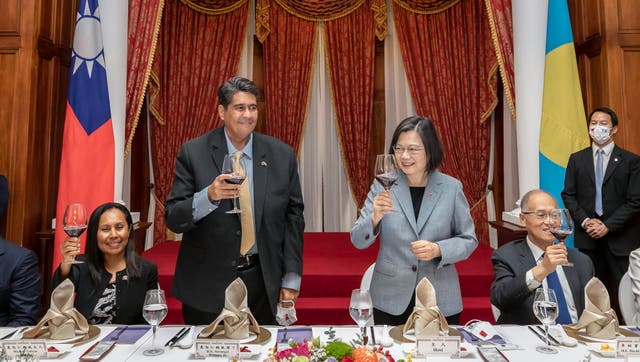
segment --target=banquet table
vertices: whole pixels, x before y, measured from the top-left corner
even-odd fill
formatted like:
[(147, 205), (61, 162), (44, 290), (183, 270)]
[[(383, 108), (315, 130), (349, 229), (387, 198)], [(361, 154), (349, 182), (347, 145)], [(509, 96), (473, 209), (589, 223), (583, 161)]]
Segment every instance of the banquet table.
[[(535, 351), (535, 347), (543, 343), (525, 326), (509, 326), (501, 325), (494, 328), (508, 343), (517, 345), (518, 349), (506, 350), (502, 352), (510, 361), (533, 361), (537, 362), (544, 361), (625, 361), (625, 358), (605, 357), (595, 352), (590, 352), (587, 345), (580, 343), (575, 347), (557, 346), (559, 353), (555, 354), (543, 354)], [(165, 352), (158, 356), (151, 357), (143, 355), (143, 351), (151, 347), (152, 341), (152, 332), (150, 330), (134, 344), (118, 344), (100, 361), (180, 361), (197, 359), (195, 355), (195, 344), (188, 349), (164, 347)], [(92, 345), (106, 336), (118, 326), (112, 325), (101, 325), (100, 334), (96, 339), (80, 345), (74, 346), (67, 352), (52, 360), (63, 361), (78, 361), (79, 357)], [(273, 326), (263, 326), (271, 332), (271, 337), (269, 341), (257, 347), (262, 353), (244, 361), (263, 361), (267, 356), (270, 348), (275, 345), (277, 330), (281, 327)], [(157, 329), (156, 345), (163, 345), (184, 326), (175, 326), (162, 326)], [(354, 326), (334, 326), (336, 337), (348, 342), (355, 338), (358, 328)], [(395, 342), (389, 349), (395, 360), (405, 358), (406, 354), (403, 345)], [(324, 332), (328, 330), (329, 326), (312, 326), (313, 337), (320, 336), (323, 343), (328, 339)], [(479, 361), (483, 360), (474, 348), (468, 355), (458, 359), (466, 361)], [(426, 361), (447, 361), (453, 359), (445, 356), (428, 356)], [(383, 331), (383, 326), (375, 326), (375, 332), (379, 342)], [(16, 328), (0, 327), (0, 336), (3, 336)], [(206, 357), (206, 360), (228, 361), (227, 358)], [(195, 326), (194, 337), (205, 326)], [(413, 356), (413, 361), (423, 361), (426, 359)], [(628, 359), (636, 361), (640, 359)]]

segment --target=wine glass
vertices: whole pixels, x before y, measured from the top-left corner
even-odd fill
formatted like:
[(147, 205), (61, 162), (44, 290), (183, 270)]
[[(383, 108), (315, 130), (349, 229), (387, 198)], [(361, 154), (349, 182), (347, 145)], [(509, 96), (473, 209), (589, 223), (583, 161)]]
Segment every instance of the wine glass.
[(349, 310), (350, 315), (355, 322), (360, 327), (363, 338), (363, 344), (367, 345), (366, 327), (367, 323), (373, 319), (373, 306), (369, 290), (363, 289), (354, 289), (351, 294)]
[(148, 356), (156, 356), (164, 353), (164, 349), (160, 347), (155, 347), (156, 332), (157, 326), (160, 324), (167, 314), (168, 310), (164, 291), (160, 289), (147, 290), (143, 307), (143, 317), (153, 328), (152, 348), (143, 351), (143, 355)]
[[(233, 184), (240, 185), (245, 180), (246, 176), (246, 170), (241, 160), (242, 154), (241, 152), (236, 156), (232, 154), (225, 155), (222, 168), (222, 173), (232, 175), (224, 181)], [(241, 213), (241, 209), (238, 208), (237, 203), (238, 195), (235, 196), (233, 202), (234, 208), (225, 212), (231, 214)]]
[(378, 182), (380, 182), (386, 192), (390, 191), (391, 187), (397, 180), (399, 176), (398, 168), (395, 160), (395, 156), (391, 154), (381, 154), (377, 155), (375, 169), (375, 177)]
[[(550, 213), (551, 220), (551, 224), (550, 231), (554, 236), (557, 239), (558, 243), (564, 243), (564, 240), (572, 233), (574, 229), (573, 222), (571, 215), (568, 209), (556, 209)], [(571, 262), (567, 262), (562, 266), (572, 267), (575, 265)]]
[[(68, 236), (78, 238), (87, 228), (87, 214), (85, 206), (80, 203), (73, 203), (66, 206), (63, 221), (63, 230)], [(77, 261), (74, 254), (72, 260), (63, 262), (67, 264), (78, 264), (85, 263), (82, 261)]]
[(549, 345), (548, 330), (550, 324), (554, 323), (559, 311), (556, 296), (553, 289), (538, 288), (536, 290), (533, 305), (533, 311), (536, 317), (545, 327), (545, 335), (546, 345), (536, 347), (536, 351), (547, 354), (555, 354), (559, 351)]

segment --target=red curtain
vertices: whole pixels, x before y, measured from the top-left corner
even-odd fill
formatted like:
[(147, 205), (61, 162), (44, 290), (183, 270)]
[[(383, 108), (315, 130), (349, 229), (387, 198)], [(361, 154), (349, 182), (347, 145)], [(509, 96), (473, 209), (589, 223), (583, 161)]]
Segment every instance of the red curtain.
[(496, 105), (497, 69), (496, 56), (492, 46), (489, 22), (481, 0), (468, 0), (459, 3), (437, 14), (425, 15), (414, 13), (394, 4), (393, 9), (398, 37), (411, 91), (418, 114), (430, 117), (437, 126), (445, 151), (445, 158), (441, 170), (461, 180), (468, 200), (471, 206), (477, 234), (480, 241), (488, 244), (488, 226), (485, 199), (490, 149), (490, 123), (485, 121)]
[(354, 198), (358, 205), (362, 205), (369, 189), (371, 180), (368, 167), (370, 150), (370, 137), (373, 114), (374, 83), (375, 39), (376, 24), (374, 20), (373, 13), (368, 6), (361, 6), (348, 15), (338, 19), (326, 22), (326, 44), (333, 102), (335, 109), (335, 115), (341, 147), (348, 178)]
[(269, 20), (270, 32), (264, 41), (264, 84), (266, 124), (266, 132), (270, 135), (279, 139), (293, 147), (297, 154), (301, 143), (309, 100), (313, 63), (315, 55), (317, 32), (316, 22), (306, 20), (290, 14), (272, 0), (269, 5)]
[(151, 66), (156, 48), (156, 42), (160, 25), (164, 0), (129, 0), (127, 71), (126, 98), (126, 141), (125, 156), (129, 152), (137, 124), (151, 70)]
[(512, 11), (511, 0), (485, 0), (487, 8), (488, 16), (490, 22), (492, 38), (496, 54), (500, 67), (500, 72), (512, 118), (516, 120), (515, 105), (515, 85), (514, 66), (513, 43)]
[(153, 72), (150, 86), (151, 110), (154, 121), (151, 126), (152, 138), (152, 161), (154, 166), (155, 192), (157, 199), (154, 227), (154, 242), (166, 240), (163, 204), (171, 188), (175, 158), (182, 143), (204, 133), (220, 124), (217, 114), (217, 90), (222, 83), (236, 72), (241, 54), (242, 42), (246, 29), (248, 13), (248, 4), (245, 0), (243, 5), (223, 15), (207, 15), (196, 11), (176, 0), (167, 0), (158, 45), (157, 55), (153, 65)]

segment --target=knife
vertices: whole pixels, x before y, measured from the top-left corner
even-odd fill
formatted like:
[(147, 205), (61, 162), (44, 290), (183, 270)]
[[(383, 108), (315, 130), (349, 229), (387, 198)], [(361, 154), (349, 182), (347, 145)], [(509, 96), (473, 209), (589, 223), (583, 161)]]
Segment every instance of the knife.
[(548, 342), (544, 335), (538, 332), (533, 326), (529, 325), (528, 328), (531, 332), (535, 334), (543, 343), (547, 344)]
[[(548, 336), (551, 342), (555, 343), (556, 345), (560, 345), (563, 344), (559, 342), (552, 334), (548, 333)], [(536, 326), (541, 333), (544, 333), (544, 328), (541, 327), (543, 326), (538, 325)]]
[(173, 346), (179, 339), (180, 335), (186, 331), (187, 329), (187, 327), (183, 327), (169, 340), (165, 343), (165, 347), (168, 346)]
[(29, 327), (24, 327), (20, 328), (17, 328), (11, 332), (1, 337), (0, 336), (0, 340), (4, 340), (8, 339), (14, 335), (15, 334), (19, 332), (21, 332), (27, 329)]

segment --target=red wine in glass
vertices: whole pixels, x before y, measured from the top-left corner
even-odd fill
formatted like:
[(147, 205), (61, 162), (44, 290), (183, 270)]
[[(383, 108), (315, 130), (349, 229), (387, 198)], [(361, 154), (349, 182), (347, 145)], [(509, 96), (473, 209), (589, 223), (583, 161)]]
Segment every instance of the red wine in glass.
[(398, 177), (397, 172), (393, 172), (389, 173), (377, 174), (375, 177), (382, 185), (385, 190), (388, 191), (390, 190), (392, 186), (396, 181)]
[(63, 228), (63, 229), (66, 234), (71, 237), (79, 237), (87, 228), (87, 226), (67, 226)]
[(232, 174), (229, 178), (225, 179), (226, 182), (232, 184), (240, 185), (246, 178), (246, 177), (242, 175), (238, 175)]

